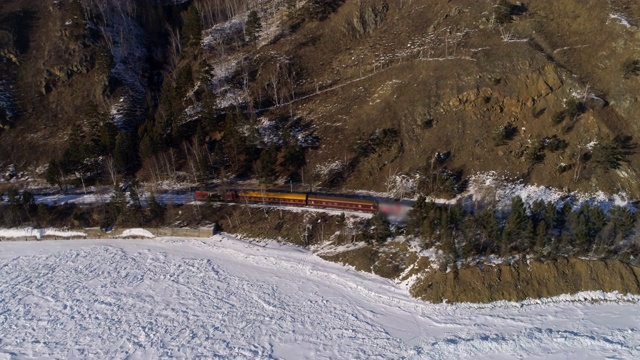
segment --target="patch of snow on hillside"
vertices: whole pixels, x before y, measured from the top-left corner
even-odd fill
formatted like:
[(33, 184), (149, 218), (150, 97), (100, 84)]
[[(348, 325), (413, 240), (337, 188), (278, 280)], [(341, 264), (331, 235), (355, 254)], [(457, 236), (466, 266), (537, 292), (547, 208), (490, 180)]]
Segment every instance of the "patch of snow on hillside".
[(144, 99), (146, 84), (145, 75), (148, 71), (148, 54), (144, 45), (147, 40), (144, 30), (137, 24), (135, 20), (117, 11), (117, 7), (107, 7), (107, 11), (101, 15), (105, 16), (105, 24), (101, 26), (101, 30), (108, 40), (114, 66), (110, 70), (110, 75), (120, 81), (124, 86), (116, 90), (117, 100), (110, 109), (111, 118), (118, 128), (123, 129), (131, 128), (135, 123), (143, 120)]
[(494, 206), (499, 210), (507, 210), (510, 208), (512, 199), (517, 196), (521, 197), (525, 204), (530, 204), (537, 200), (554, 203), (558, 208), (565, 203), (569, 203), (576, 210), (584, 204), (588, 204), (594, 206), (598, 206), (607, 212), (613, 206), (621, 206), (625, 207), (630, 205), (627, 195), (623, 193), (608, 195), (600, 191), (592, 193), (566, 192), (556, 189), (544, 186), (523, 184), (525, 183), (520, 180), (515, 181), (506, 177), (500, 177), (494, 172), (475, 174), (470, 178), (468, 191), (464, 194), (462, 194), (461, 199), (466, 202), (465, 198), (472, 201)]
[(128, 108), (128, 103), (126, 102), (127, 98), (123, 96), (115, 103), (111, 106), (110, 113), (111, 121), (119, 128), (123, 128), (126, 124), (127, 119), (126, 115)]
[(637, 358), (640, 354), (640, 314), (637, 310), (640, 296), (614, 293), (590, 292), (545, 299), (485, 304), (430, 304), (411, 298), (403, 287), (384, 279), (321, 260), (305, 250), (272, 242), (249, 243), (227, 236), (217, 236), (209, 240), (182, 239), (13, 242), (0, 242), (0, 340), (0, 358), (200, 358), (305, 359), (338, 358), (394, 359), (561, 358)]
[(283, 140), (280, 134), (281, 127), (278, 121), (273, 121), (266, 117), (259, 117), (258, 120), (257, 129), (261, 139), (261, 143), (266, 147), (275, 146), (282, 146)]
[(241, 104), (246, 101), (246, 97), (244, 91), (234, 86), (230, 81), (238, 69), (243, 60), (243, 55), (239, 54), (233, 56), (223, 57), (222, 59), (212, 63), (211, 68), (208, 74), (208, 85), (212, 91), (216, 94), (216, 104), (218, 108), (224, 108), (229, 106)]
[(336, 160), (316, 165), (315, 172), (323, 181), (329, 180), (338, 174), (342, 173), (346, 168), (346, 162), (342, 160)]
[(404, 198), (408, 196), (412, 196), (416, 192), (418, 184), (419, 179), (419, 175), (410, 176), (402, 174), (400, 175), (395, 174), (388, 177), (386, 183), (387, 188), (387, 192), (391, 197), (398, 198)]
[[(265, 116), (258, 118), (255, 125), (246, 125), (241, 127), (240, 130), (245, 136), (251, 139), (254, 134), (257, 135), (256, 144), (260, 147), (267, 148), (272, 146), (295, 145), (303, 147), (310, 147), (316, 145), (318, 140), (311, 125), (303, 123), (301, 118), (287, 119), (286, 118), (274, 119)], [(288, 143), (285, 144), (285, 140), (282, 136), (287, 137)]]
[(633, 26), (626, 17), (625, 15), (618, 13), (613, 13), (609, 14), (609, 20), (616, 20), (618, 24), (619, 24), (627, 28), (632, 28)]
[(201, 44), (205, 49), (219, 49), (221, 52), (225, 44), (235, 38), (244, 39), (244, 25), (246, 16), (243, 15), (237, 16), (225, 22), (214, 25), (212, 28), (204, 30), (203, 33)]

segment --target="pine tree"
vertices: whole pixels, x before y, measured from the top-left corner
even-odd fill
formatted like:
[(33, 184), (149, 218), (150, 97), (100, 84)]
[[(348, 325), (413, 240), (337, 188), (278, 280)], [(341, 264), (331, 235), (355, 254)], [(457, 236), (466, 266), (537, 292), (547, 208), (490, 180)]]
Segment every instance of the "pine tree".
[(129, 185), (129, 198), (131, 206), (135, 209), (140, 209), (141, 207), (141, 203), (138, 191), (138, 183), (136, 179), (132, 179)]
[(561, 236), (566, 229), (567, 225), (567, 221), (569, 216), (572, 212), (571, 205), (566, 201), (561, 208), (556, 212), (554, 220), (554, 226), (559, 232)]
[(485, 252), (490, 253), (494, 252), (498, 250), (497, 245), (501, 244), (501, 239), (502, 227), (494, 209), (487, 209), (481, 214), (480, 219), (481, 226), (487, 243), (485, 246)]
[(370, 235), (376, 242), (382, 243), (392, 235), (389, 222), (385, 215), (380, 212), (376, 212), (373, 217), (369, 221), (369, 225), (371, 229)]
[(571, 236), (569, 246), (573, 248), (573, 251), (579, 254), (586, 254), (588, 251), (590, 233), (589, 228), (589, 221), (588, 217), (589, 205), (585, 204), (577, 211), (570, 213), (568, 219), (568, 223)]
[(447, 263), (451, 264), (455, 263), (458, 257), (456, 243), (454, 236), (450, 229), (446, 229), (441, 232), (441, 249), (443, 252)]
[(534, 250), (536, 253), (540, 253), (545, 247), (547, 242), (547, 237), (548, 227), (547, 222), (543, 221), (538, 224), (538, 225), (535, 232), (535, 241)]
[(529, 226), (524, 203), (520, 197), (518, 195), (512, 199), (511, 207), (511, 211), (509, 215), (502, 235), (503, 239), (503, 254), (505, 246), (511, 247), (514, 243), (518, 244), (526, 240), (528, 227)]
[(275, 149), (270, 148), (262, 151), (258, 160), (256, 164), (256, 175), (264, 182), (268, 182), (274, 180), (277, 174), (275, 168), (277, 160), (277, 154)]
[(114, 190), (109, 203), (110, 212), (112, 216), (113, 224), (119, 223), (122, 218), (122, 216), (125, 212), (127, 204), (126, 198), (122, 187), (116, 184), (114, 187)]
[(184, 19), (184, 23), (182, 28), (183, 44), (184, 47), (195, 46), (199, 46), (201, 40), (202, 26), (200, 14), (196, 6), (192, 4), (188, 9)]
[(478, 219), (475, 219), (473, 216), (469, 215), (464, 217), (462, 224), (462, 237), (461, 237), (464, 241), (461, 247), (461, 256), (464, 260), (476, 254), (476, 246), (480, 240)]
[(49, 222), (52, 215), (52, 211), (49, 207), (48, 205), (41, 203), (39, 205), (38, 203), (36, 214), (37, 214), (36, 218), (38, 222), (38, 226), (42, 227), (50, 225), (49, 224)]
[(148, 196), (147, 201), (147, 203), (150, 215), (152, 220), (162, 220), (160, 219), (164, 216), (165, 208), (165, 207), (158, 202), (156, 197), (154, 193), (152, 193)]
[(139, 162), (138, 147), (132, 134), (122, 132), (117, 135), (114, 153), (114, 159), (116, 167), (119, 171), (125, 174), (132, 174), (139, 166)]
[(252, 10), (248, 15), (247, 20), (245, 24), (245, 31), (248, 42), (255, 46), (257, 45), (257, 41), (259, 37), (259, 33), (262, 28), (261, 20), (256, 11)]
[(609, 210), (609, 214), (610, 218), (609, 223), (613, 229), (612, 236), (614, 238), (609, 240), (616, 242), (619, 242), (625, 238), (630, 234), (633, 229), (634, 225), (636, 221), (636, 216), (627, 208), (619, 206), (614, 206)]
[(81, 126), (75, 123), (72, 127), (67, 140), (67, 148), (63, 154), (60, 164), (66, 172), (72, 172), (77, 170), (81, 165), (86, 156), (85, 151), (84, 138), (85, 136)]
[(542, 220), (543, 222), (545, 218), (546, 206), (545, 202), (542, 200), (535, 200), (531, 205), (531, 218), (533, 222), (536, 227)]
[(552, 202), (547, 202), (545, 206), (544, 217), (544, 221), (546, 225), (549, 230), (553, 230), (556, 224), (555, 223), (556, 214), (557, 210), (555, 206)]
[(65, 191), (64, 174), (64, 170), (60, 164), (60, 163), (52, 159), (48, 164), (47, 169), (45, 173), (45, 178), (47, 182), (51, 185), (58, 185), (61, 191)]
[(103, 155), (114, 154), (115, 149), (116, 145), (116, 138), (118, 134), (117, 128), (113, 122), (109, 121), (105, 121), (100, 128), (100, 132), (99, 136), (100, 142), (101, 152)]

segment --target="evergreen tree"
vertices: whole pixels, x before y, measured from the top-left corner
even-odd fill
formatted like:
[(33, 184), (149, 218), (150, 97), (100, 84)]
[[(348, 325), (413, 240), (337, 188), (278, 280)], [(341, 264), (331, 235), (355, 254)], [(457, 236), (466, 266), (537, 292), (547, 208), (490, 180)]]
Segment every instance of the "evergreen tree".
[(568, 218), (572, 211), (571, 205), (566, 201), (559, 210), (555, 212), (554, 224), (555, 230), (556, 228), (559, 232), (561, 236), (567, 228), (567, 222)]
[(408, 215), (407, 222), (407, 229), (409, 233), (415, 235), (419, 235), (421, 227), (423, 222), (426, 217), (427, 209), (427, 204), (426, 199), (423, 195), (419, 195), (411, 210)]
[(42, 227), (50, 225), (50, 223), (49, 222), (52, 216), (52, 211), (49, 207), (48, 205), (41, 203), (37, 206), (36, 216), (37, 214), (36, 218), (38, 222), (38, 226)]
[(519, 247), (521, 251), (529, 251), (533, 249), (535, 244), (535, 226), (531, 218), (527, 218), (525, 223), (524, 230), (519, 241)]
[(520, 197), (518, 195), (512, 199), (511, 208), (502, 236), (503, 254), (506, 247), (511, 248), (515, 244), (520, 244), (528, 239), (529, 220), (526, 214), (524, 203)]
[(161, 221), (163, 216), (164, 216), (165, 211), (165, 207), (157, 201), (157, 199), (154, 193), (152, 193), (148, 196), (147, 201), (147, 203), (150, 215), (152, 220), (159, 221)]
[(483, 212), (480, 217), (481, 228), (482, 228), (487, 244), (483, 246), (485, 247), (485, 251), (490, 253), (496, 251), (496, 245), (500, 244), (502, 230), (502, 227), (494, 209), (488, 209)]
[(188, 9), (185, 16), (183, 26), (182, 28), (183, 44), (184, 47), (194, 46), (195, 47), (199, 46), (201, 40), (202, 26), (200, 14), (196, 6), (193, 3)]
[(119, 223), (122, 217), (126, 210), (127, 203), (124, 191), (123, 191), (122, 187), (116, 184), (114, 187), (113, 193), (110, 200), (109, 205), (109, 209), (111, 214), (111, 218), (114, 224)]
[(474, 255), (476, 255), (479, 248), (480, 237), (478, 219), (477, 219), (470, 215), (464, 217), (462, 224), (462, 235), (461, 237), (464, 241), (461, 246), (460, 254), (463, 259), (467, 259)]
[(552, 202), (547, 202), (545, 206), (544, 217), (544, 222), (545, 222), (548, 229), (549, 230), (553, 230), (556, 225), (555, 222), (556, 214), (557, 210), (555, 206)]
[(540, 222), (545, 220), (546, 205), (544, 201), (542, 200), (535, 200), (531, 205), (531, 218), (535, 226), (537, 226)]
[(538, 225), (535, 231), (535, 243), (534, 248), (533, 248), (536, 253), (540, 253), (545, 247), (547, 242), (547, 237), (548, 227), (547, 222), (543, 221), (538, 224)]
[(609, 211), (609, 215), (610, 219), (608, 225), (612, 229), (610, 242), (619, 242), (628, 236), (632, 231), (637, 218), (628, 208), (619, 206), (613, 206)]
[(247, 39), (252, 45), (256, 46), (259, 37), (259, 33), (262, 28), (261, 20), (258, 14), (254, 9), (248, 15), (247, 20), (245, 24), (245, 32)]
[(60, 164), (66, 172), (74, 172), (79, 168), (86, 157), (85, 151), (84, 140), (85, 136), (81, 126), (78, 124), (74, 124), (71, 128), (71, 130), (67, 139), (67, 148), (63, 154)]
[(106, 155), (110, 154), (113, 155), (115, 151), (116, 143), (116, 138), (118, 134), (117, 128), (113, 122), (109, 121), (105, 121), (100, 128), (100, 136), (99, 134), (100, 142), (101, 154)]
[(24, 190), (20, 195), (20, 201), (22, 206), (25, 210), (26, 212), (30, 212), (34, 210), (35, 210), (35, 197), (32, 193), (27, 190)]
[(51, 185), (58, 185), (61, 191), (65, 191), (64, 176), (64, 171), (60, 163), (54, 160), (51, 160), (48, 165), (45, 174), (45, 178), (47, 182)]
[(451, 264), (455, 263), (458, 257), (456, 243), (454, 236), (450, 229), (444, 229), (441, 233), (441, 250), (443, 251), (447, 264)]
[(566, 249), (571, 250), (579, 254), (586, 254), (588, 250), (590, 234), (589, 233), (589, 222), (588, 215), (589, 205), (585, 204), (577, 211), (569, 213), (568, 223), (571, 236), (569, 240), (569, 247), (574, 249)]
[(277, 160), (277, 152), (272, 148), (261, 150), (260, 156), (256, 164), (256, 174), (262, 181), (266, 182), (273, 181), (277, 174), (275, 168)]
[(376, 242), (382, 243), (392, 235), (389, 222), (385, 215), (377, 211), (372, 218), (368, 222), (370, 229), (370, 235)]
[(129, 196), (131, 207), (135, 209), (140, 209), (141, 207), (141, 203), (138, 188), (139, 185), (137, 179), (133, 178), (130, 183), (129, 186)]
[(114, 159), (116, 167), (122, 174), (132, 174), (139, 166), (139, 162), (138, 147), (132, 134), (122, 132), (117, 135), (114, 153)]

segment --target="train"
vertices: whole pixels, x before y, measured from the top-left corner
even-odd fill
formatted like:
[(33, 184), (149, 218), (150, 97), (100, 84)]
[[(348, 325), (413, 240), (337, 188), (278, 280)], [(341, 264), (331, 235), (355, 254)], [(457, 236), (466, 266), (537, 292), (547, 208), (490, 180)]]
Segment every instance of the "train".
[(376, 200), (372, 200), (327, 194), (321, 194), (309, 192), (282, 192), (270, 190), (226, 190), (222, 191), (195, 191), (195, 200), (206, 200), (226, 202), (242, 204), (259, 204), (289, 206), (310, 207), (336, 210), (362, 212), (373, 213), (386, 209), (386, 205), (381, 206)]

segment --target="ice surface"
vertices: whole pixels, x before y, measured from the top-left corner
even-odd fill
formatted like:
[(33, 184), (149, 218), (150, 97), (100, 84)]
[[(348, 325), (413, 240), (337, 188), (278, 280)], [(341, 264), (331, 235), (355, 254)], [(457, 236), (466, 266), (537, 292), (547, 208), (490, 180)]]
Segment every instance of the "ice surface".
[(199, 358), (370, 359), (427, 358), (435, 359), (498, 358), (637, 358), (640, 354), (640, 297), (616, 294), (590, 293), (517, 303), (504, 302), (485, 305), (459, 304), (427, 304), (411, 298), (403, 287), (377, 277), (319, 259), (306, 250), (274, 243), (247, 243), (228, 236), (217, 236), (209, 239), (96, 240), (24, 242), (0, 242), (0, 359), (55, 358), (61, 359), (110, 358)]

